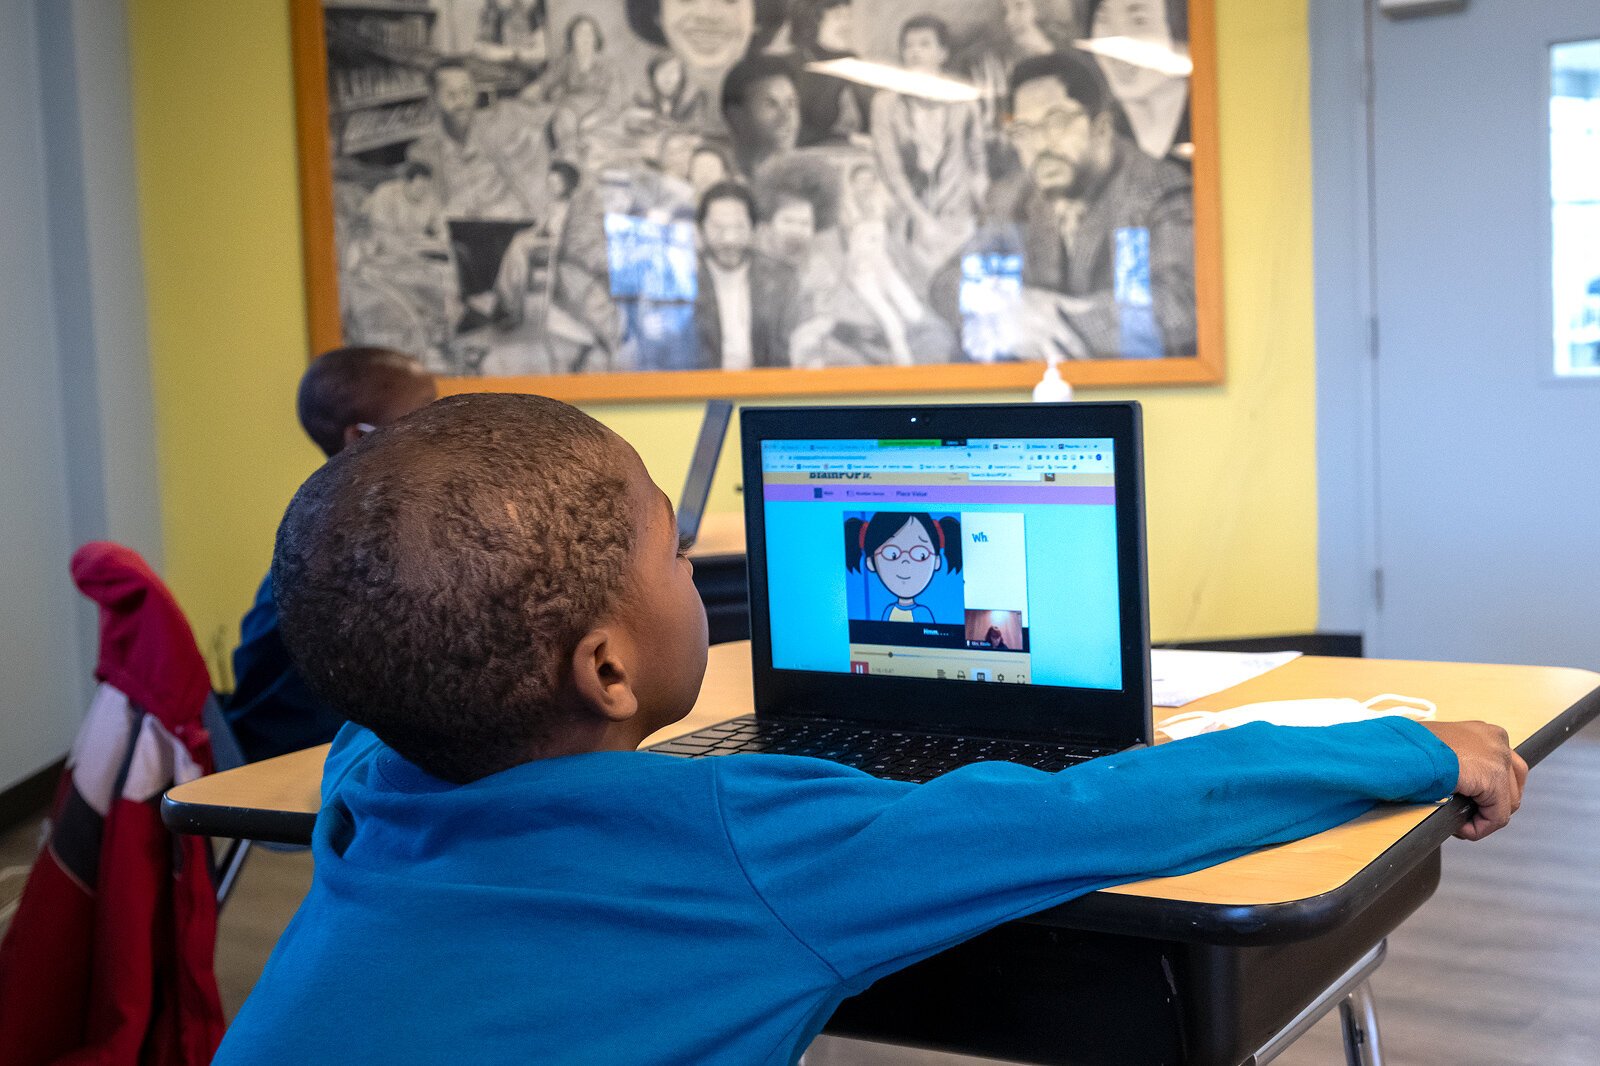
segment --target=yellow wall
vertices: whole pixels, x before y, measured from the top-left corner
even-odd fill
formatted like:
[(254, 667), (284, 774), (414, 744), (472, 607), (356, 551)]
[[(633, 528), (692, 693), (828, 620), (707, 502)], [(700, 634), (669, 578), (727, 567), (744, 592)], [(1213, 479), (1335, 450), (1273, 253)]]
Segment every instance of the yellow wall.
[[(211, 659), (237, 639), (237, 622), (270, 558), (272, 531), (290, 494), (319, 458), (293, 421), (292, 394), (306, 356), (287, 12), (285, 0), (130, 0), (130, 25), (142, 236), (146, 263), (167, 573)], [(1145, 403), (1153, 634), (1160, 641), (1312, 630), (1316, 626), (1316, 526), (1307, 0), (1216, 0), (1228, 379), (1223, 387), (1096, 393), (1096, 397), (1132, 396)], [(685, 471), (700, 409), (692, 404), (627, 404), (590, 408), (640, 450), (657, 479), (675, 496)], [(735, 510), (735, 454), (730, 442), (712, 499), (712, 510)], [(1018, 394), (925, 399), (1020, 400)]]

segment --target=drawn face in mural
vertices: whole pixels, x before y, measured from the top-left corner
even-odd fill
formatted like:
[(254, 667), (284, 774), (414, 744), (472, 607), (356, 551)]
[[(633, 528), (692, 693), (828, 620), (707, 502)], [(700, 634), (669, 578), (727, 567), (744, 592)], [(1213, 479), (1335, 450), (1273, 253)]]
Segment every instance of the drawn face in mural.
[(858, 165), (852, 170), (849, 178), (850, 194), (855, 208), (864, 218), (879, 218), (885, 213), (884, 200), (886, 193), (875, 169), (868, 165)]
[(787, 152), (797, 145), (801, 121), (798, 95), (794, 81), (785, 75), (761, 78), (749, 86), (742, 111), (730, 113), (730, 123), (735, 125), (735, 136), (747, 141), (764, 153)]
[(682, 60), (675, 55), (663, 58), (652, 67), (650, 74), (652, 85), (658, 95), (664, 99), (672, 99), (684, 85), (685, 74)]
[(713, 201), (707, 208), (702, 226), (702, 236), (707, 256), (723, 270), (736, 270), (747, 262), (750, 254), (753, 232), (751, 220), (744, 202), (734, 197), (724, 197)]
[(436, 72), (434, 78), (433, 97), (434, 103), (448, 131), (459, 139), (465, 139), (471, 127), (476, 108), (477, 96), (476, 88), (468, 71), (457, 67), (446, 67)]
[(1108, 113), (1092, 118), (1082, 104), (1070, 96), (1061, 81), (1053, 77), (1040, 77), (1023, 83), (1016, 89), (1013, 120), (1008, 130), (1022, 161), (1039, 190), (1049, 197), (1076, 198), (1081, 197), (1108, 164), (1111, 134)]
[(936, 31), (930, 27), (916, 27), (904, 32), (901, 48), (901, 61), (908, 69), (924, 73), (936, 74), (941, 72), (948, 57), (948, 52)]
[[(1103, 0), (1095, 11), (1091, 28), (1091, 37), (1120, 37), (1170, 50), (1174, 45), (1165, 0)], [(1152, 67), (1138, 65), (1102, 56), (1096, 56), (1113, 93), (1120, 99), (1138, 99), (1173, 80), (1172, 76)]]
[(688, 176), (697, 198), (713, 185), (728, 179), (730, 175), (726, 161), (721, 154), (713, 149), (701, 148), (694, 152), (689, 163)]
[(854, 47), (853, 37), (854, 31), (852, 4), (848, 2), (827, 8), (822, 12), (817, 32), (817, 42), (822, 48), (837, 52), (845, 52), (852, 51)]
[(663, 140), (660, 155), (660, 163), (663, 171), (667, 174), (685, 181), (689, 180), (694, 154), (698, 146), (698, 138), (692, 134), (677, 133), (669, 135)]
[(744, 55), (754, 34), (755, 24), (754, 0), (661, 0), (660, 26), (668, 46), (691, 70), (724, 72)]
[(866, 561), (867, 568), (877, 574), (881, 582), (904, 605), (909, 606), (916, 596), (925, 590), (942, 564), (941, 556), (920, 522), (909, 518), (906, 523)]
[(808, 250), (815, 235), (815, 213), (811, 202), (798, 198), (786, 198), (773, 211), (769, 224), (778, 254), (786, 260), (797, 260), (803, 257)]

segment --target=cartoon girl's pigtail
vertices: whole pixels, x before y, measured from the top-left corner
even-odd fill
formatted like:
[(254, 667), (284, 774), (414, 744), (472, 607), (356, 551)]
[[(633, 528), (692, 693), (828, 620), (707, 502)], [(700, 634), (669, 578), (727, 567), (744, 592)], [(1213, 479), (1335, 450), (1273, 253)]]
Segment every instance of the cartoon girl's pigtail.
[(844, 528), (847, 571), (854, 572), (859, 570), (861, 558), (863, 554), (863, 534), (866, 523), (858, 518), (851, 518), (846, 520)]
[(938, 520), (938, 524), (943, 534), (943, 549), (948, 570), (952, 573), (959, 572), (962, 567), (962, 547), (960, 522), (955, 516), (947, 516)]

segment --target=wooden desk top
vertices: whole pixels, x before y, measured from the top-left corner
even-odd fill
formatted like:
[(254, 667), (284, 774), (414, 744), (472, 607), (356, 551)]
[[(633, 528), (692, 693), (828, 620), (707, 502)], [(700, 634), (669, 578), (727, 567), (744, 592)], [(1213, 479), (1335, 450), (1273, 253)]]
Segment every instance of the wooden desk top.
[(703, 515), (696, 540), (689, 553), (691, 559), (728, 555), (743, 555), (746, 551), (744, 516), (742, 512), (724, 512), (720, 513), (707, 513)]
[[(1542, 745), (1555, 746), (1547, 728), (1581, 703), (1593, 714), (1600, 673), (1560, 668), (1311, 657), (1307, 655), (1238, 686), (1182, 707), (1182, 711), (1220, 709), (1256, 701), (1314, 696), (1354, 697), (1359, 700), (1394, 692), (1435, 700), (1440, 720), (1486, 720), (1502, 725), (1532, 763), (1546, 751), (1528, 752), (1527, 741), (1539, 733)], [(1284, 904), (1338, 890), (1436, 812), (1436, 805), (1382, 807), (1339, 827), (1300, 841), (1262, 850), (1204, 870), (1177, 877), (1151, 879), (1106, 890), (1110, 894), (1232, 907)], [(173, 805), (292, 813), (302, 817), (318, 810), (321, 766), (326, 745), (208, 777), (172, 789), (167, 796)], [(648, 745), (754, 711), (749, 643), (712, 646), (705, 683), (694, 710), (681, 722), (650, 737)], [(1163, 716), (1179, 711), (1157, 708), (1157, 726)], [(1579, 720), (1561, 726), (1568, 733), (1583, 723)]]

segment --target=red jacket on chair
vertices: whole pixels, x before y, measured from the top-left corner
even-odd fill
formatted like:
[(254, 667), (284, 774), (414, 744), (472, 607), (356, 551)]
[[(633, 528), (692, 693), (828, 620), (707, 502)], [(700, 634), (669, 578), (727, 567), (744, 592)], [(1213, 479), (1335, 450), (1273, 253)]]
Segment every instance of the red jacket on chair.
[(39, 1064), (208, 1064), (225, 1028), (213, 971), (217, 909), (204, 838), (171, 835), (159, 820), (158, 799), (171, 784), (193, 779), (211, 769), (210, 742), (200, 722), (210, 678), (187, 622), (170, 592), (137, 553), (118, 545), (98, 542), (81, 547), (72, 560), (73, 581), (100, 607), (99, 687), (74, 745), (57, 795), (49, 843), (37, 859), (0, 953), (0, 1062), (12, 1066)]

